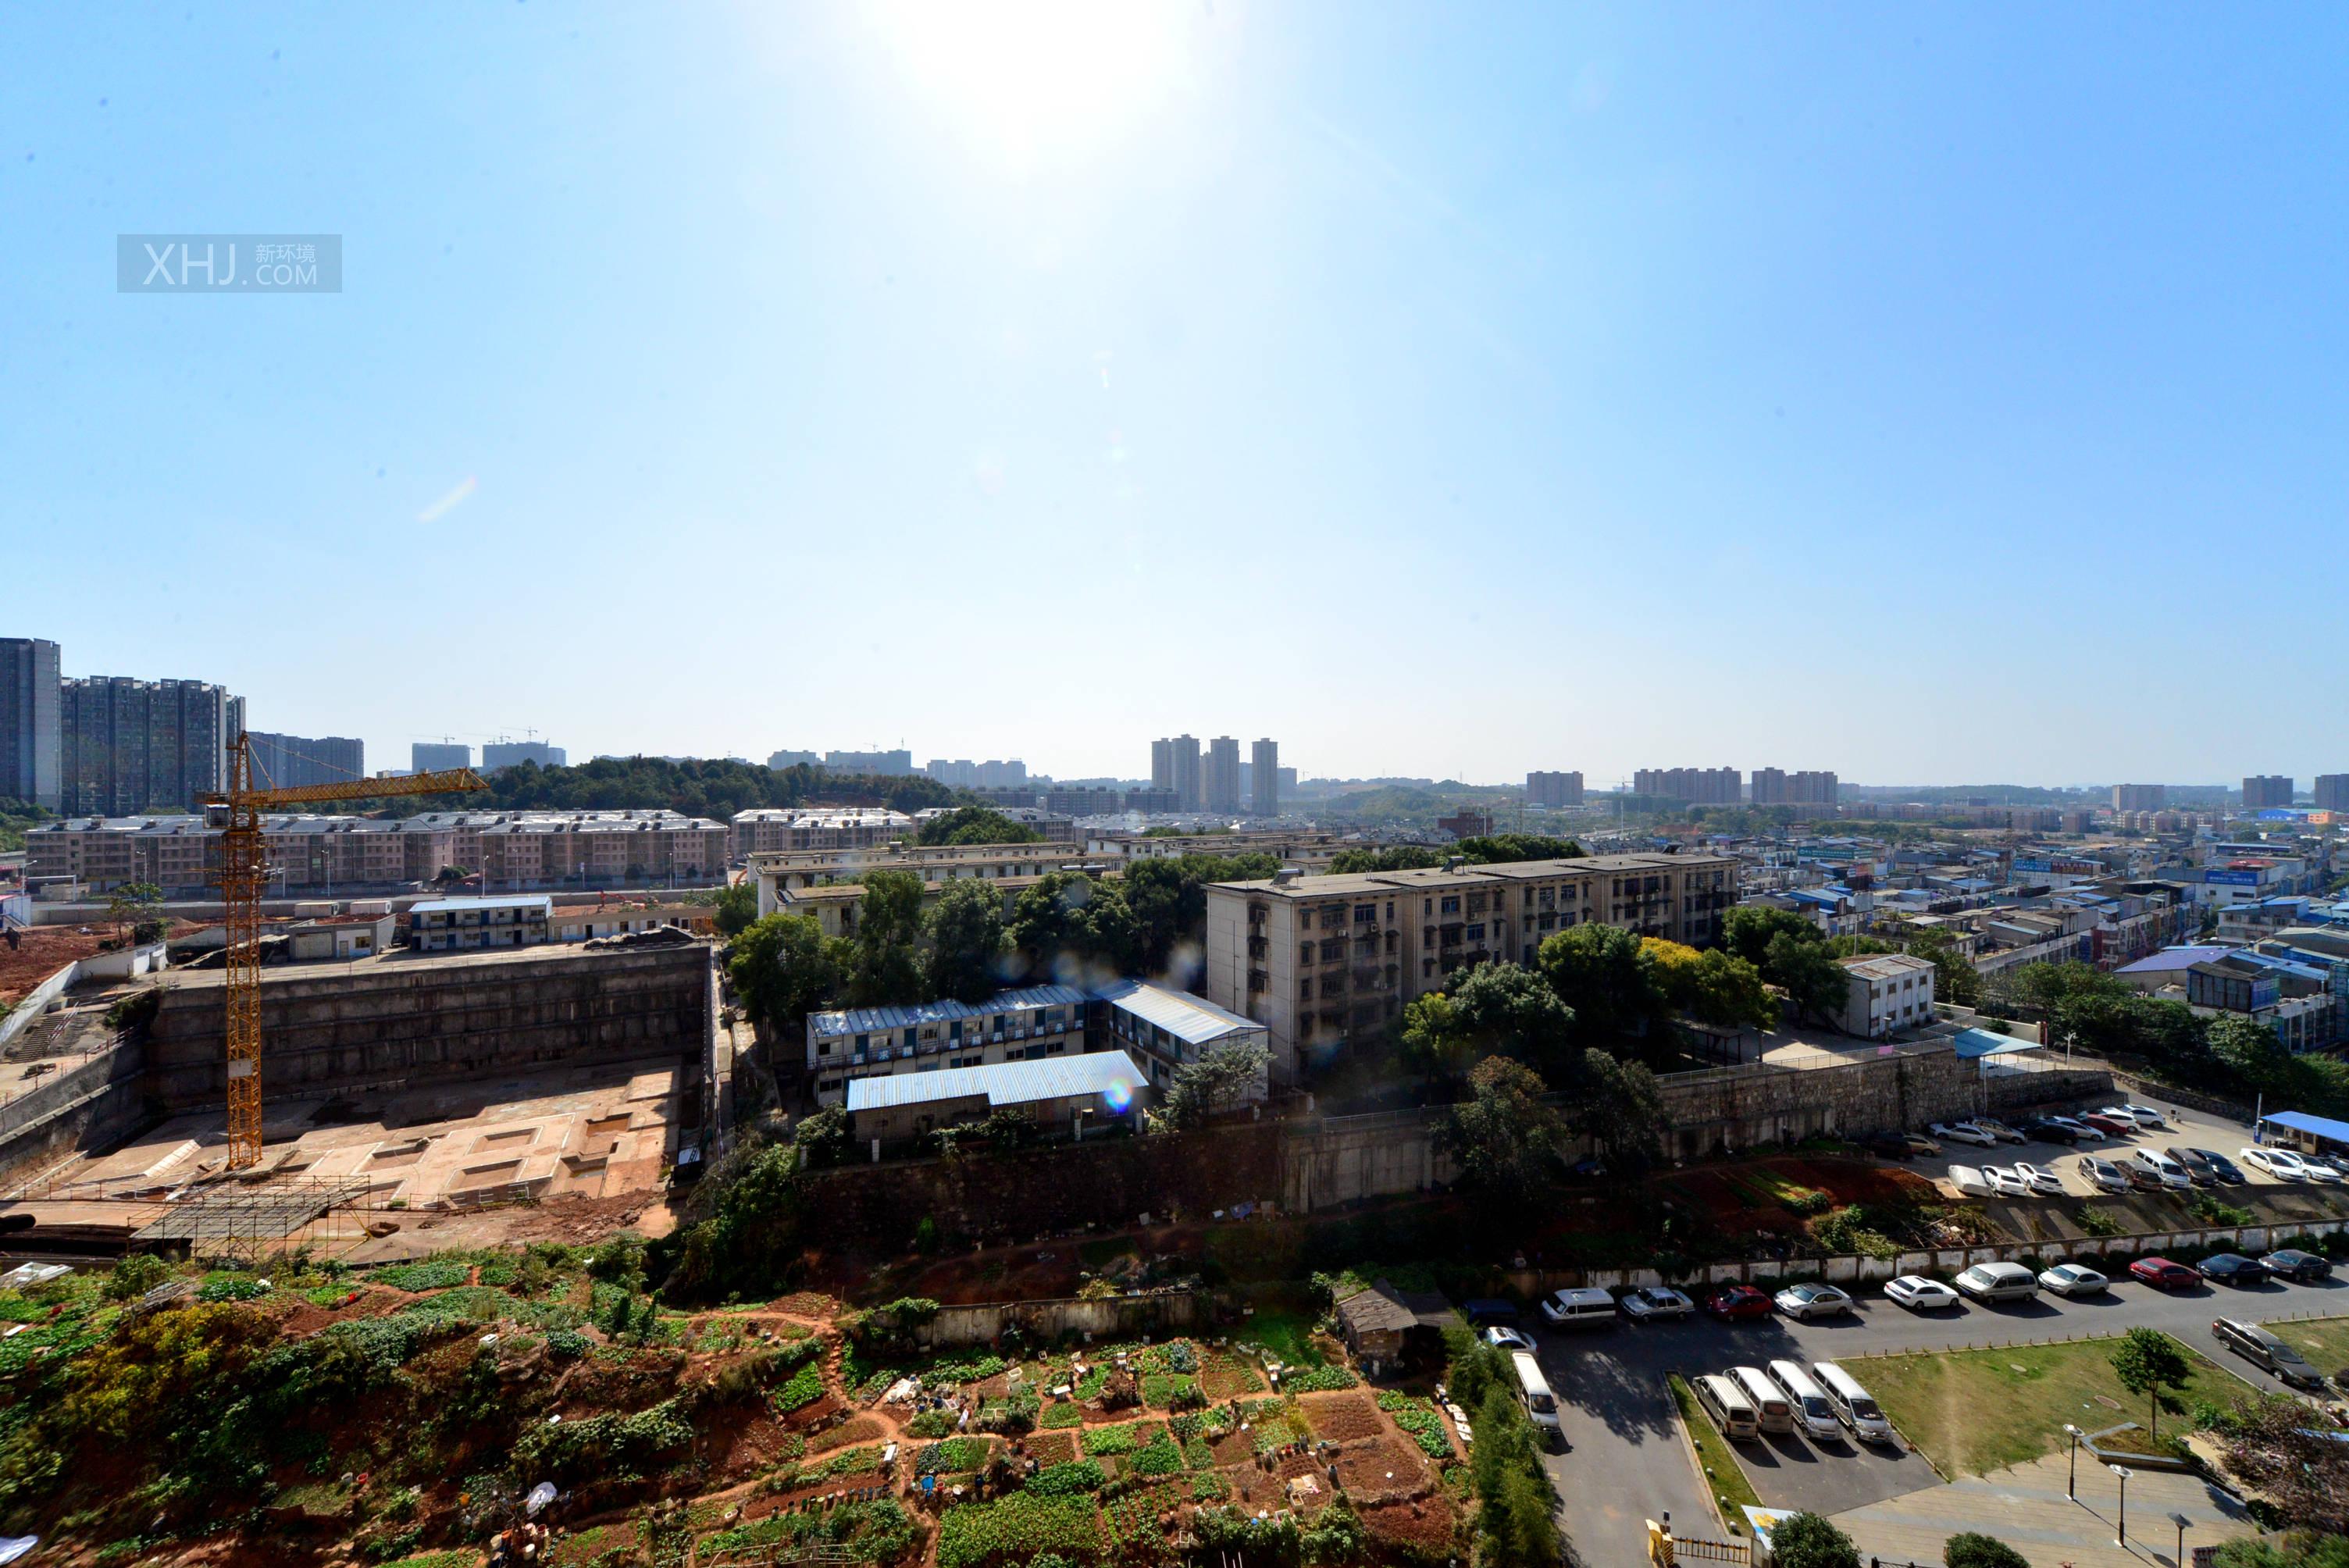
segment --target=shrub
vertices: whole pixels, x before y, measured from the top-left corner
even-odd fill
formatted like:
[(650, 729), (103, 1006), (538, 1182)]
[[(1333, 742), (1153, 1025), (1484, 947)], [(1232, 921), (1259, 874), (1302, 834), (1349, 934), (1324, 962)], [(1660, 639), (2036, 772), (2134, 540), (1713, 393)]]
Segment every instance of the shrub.
[(1805, 1511), (1782, 1520), (1771, 1532), (1771, 1556), (1777, 1568), (1859, 1568), (1860, 1557), (1849, 1536), (1819, 1514)]
[(936, 1439), (950, 1436), (955, 1429), (955, 1418), (945, 1410), (935, 1409), (919, 1412), (907, 1423), (906, 1430), (909, 1436), (924, 1439)]
[(787, 1413), (798, 1409), (821, 1398), (824, 1391), (820, 1361), (809, 1360), (802, 1364), (771, 1398), (777, 1410)]
[(1124, 1467), (1125, 1474), (1159, 1476), (1178, 1473), (1184, 1467), (1184, 1452), (1170, 1438), (1162, 1434), (1133, 1455)]
[(1280, 1386), (1285, 1393), (1299, 1394), (1343, 1390), (1356, 1387), (1359, 1380), (1343, 1367), (1333, 1366), (1284, 1369)]
[(444, 1289), (466, 1284), (470, 1277), (470, 1267), (464, 1264), (442, 1260), (426, 1260), (414, 1263), (392, 1265), (376, 1270), (372, 1277), (375, 1282), (409, 1292), (419, 1292)]
[(1944, 1568), (2032, 1568), (2028, 1560), (2012, 1547), (1988, 1535), (1970, 1532), (1952, 1534), (1945, 1543)]
[(162, 1259), (150, 1253), (129, 1253), (119, 1260), (109, 1272), (103, 1292), (109, 1300), (122, 1301), (138, 1297), (163, 1284), (171, 1275), (171, 1268)]

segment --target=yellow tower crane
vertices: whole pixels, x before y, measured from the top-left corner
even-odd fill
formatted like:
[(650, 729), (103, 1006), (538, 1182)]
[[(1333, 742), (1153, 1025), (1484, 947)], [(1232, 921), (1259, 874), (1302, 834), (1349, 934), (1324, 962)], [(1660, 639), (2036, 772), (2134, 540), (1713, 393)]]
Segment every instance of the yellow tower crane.
[(323, 803), (481, 789), (487, 785), (469, 768), (385, 779), (356, 779), (293, 788), (254, 789), (249, 739), (241, 734), (229, 748), (227, 789), (202, 797), (207, 825), (223, 832), (220, 877), (224, 906), (228, 1167), (236, 1171), (257, 1164), (263, 1145), (261, 992), (261, 902), (268, 873), (261, 815), (271, 810)]

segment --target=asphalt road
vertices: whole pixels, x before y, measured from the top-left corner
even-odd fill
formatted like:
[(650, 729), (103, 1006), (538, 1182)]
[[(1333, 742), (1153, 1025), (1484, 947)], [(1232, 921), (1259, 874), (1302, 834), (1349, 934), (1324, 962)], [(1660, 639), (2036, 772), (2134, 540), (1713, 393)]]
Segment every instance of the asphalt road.
[[(1853, 1316), (1803, 1324), (1780, 1317), (1727, 1326), (1702, 1316), (1679, 1323), (1567, 1332), (1537, 1329), (1537, 1355), (1559, 1398), (1566, 1449), (1545, 1460), (1563, 1503), (1562, 1528), (1583, 1563), (1594, 1565), (1640, 1561), (1645, 1555), (1644, 1521), (1669, 1508), (1682, 1533), (1713, 1534), (1713, 1518), (1663, 1378), (1669, 1372), (1699, 1373), (1785, 1358), (1808, 1363), (1873, 1354), (1992, 1347), (2034, 1340), (2121, 1333), (2139, 1325), (2162, 1328), (2262, 1390), (2282, 1391), (2282, 1384), (2212, 1341), (2211, 1319), (2349, 1315), (2349, 1284), (2336, 1279), (2319, 1285), (2270, 1284), (2246, 1290), (2202, 1285), (2174, 1295), (2120, 1282), (2106, 1295), (2075, 1301), (2043, 1296), (2030, 1303), (1918, 1315), (1878, 1297), (1865, 1298)], [(1765, 1504), (1838, 1511), (1939, 1482), (1921, 1457), (1868, 1445), (1811, 1445), (1806, 1439), (1779, 1438), (1741, 1447), (1750, 1480)]]

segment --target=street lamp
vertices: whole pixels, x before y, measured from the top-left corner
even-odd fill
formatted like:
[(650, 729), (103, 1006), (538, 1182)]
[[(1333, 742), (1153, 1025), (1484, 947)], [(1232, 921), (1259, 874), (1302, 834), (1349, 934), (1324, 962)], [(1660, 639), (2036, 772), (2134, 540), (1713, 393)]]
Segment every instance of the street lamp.
[(2119, 1497), (2116, 1527), (2116, 1544), (2126, 1549), (2126, 1486), (2133, 1472), (2126, 1468), (2116, 1464), (2108, 1467), (2119, 1480)]
[(2076, 1501), (2076, 1463), (2079, 1443), (2083, 1434), (2080, 1429), (2075, 1425), (2066, 1423), (2064, 1429), (2071, 1440), (2069, 1454), (2070, 1459), (2069, 1472), (2067, 1476), (2067, 1498)]
[(2168, 1517), (2177, 1529), (2177, 1543), (2175, 1560), (2176, 1568), (2185, 1568), (2185, 1561), (2183, 1553), (2183, 1536), (2192, 1522), (2182, 1512), (2174, 1512)]

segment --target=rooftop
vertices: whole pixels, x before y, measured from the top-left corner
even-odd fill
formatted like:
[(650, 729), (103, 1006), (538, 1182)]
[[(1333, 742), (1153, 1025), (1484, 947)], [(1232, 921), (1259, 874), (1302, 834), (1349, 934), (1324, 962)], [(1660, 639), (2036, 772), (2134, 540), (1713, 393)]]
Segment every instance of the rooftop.
[(1088, 998), (1083, 991), (1062, 985), (1039, 985), (999, 992), (978, 1004), (941, 1001), (922, 1004), (828, 1011), (810, 1014), (807, 1026), (812, 1035), (833, 1035), (883, 1031), (1054, 1006), (1081, 1006)]
[(460, 896), (419, 901), (410, 907), (410, 914), (531, 907), (544, 913), (552, 913), (552, 898), (544, 894), (510, 894), (483, 896)]
[(1907, 954), (1870, 954), (1844, 958), (1838, 962), (1847, 972), (1872, 980), (1893, 979), (1920, 971), (1930, 971), (1935, 967), (1930, 960)]
[(1056, 1058), (854, 1078), (846, 1086), (848, 1112), (916, 1106), (984, 1096), (991, 1109), (1091, 1095), (1102, 1097), (1114, 1111), (1123, 1111), (1148, 1078), (1123, 1051), (1102, 1051)]
[(1283, 882), (1268, 879), (1221, 883), (1212, 885), (1293, 899), (1309, 900), (1383, 893), (1398, 890), (1586, 874), (1605, 875), (1659, 872), (1680, 869), (1727, 867), (1736, 863), (1733, 857), (1708, 853), (1677, 854), (1641, 852), (1489, 864), (1463, 865), (1455, 869), (1426, 868), (1393, 872), (1304, 876)]
[(1198, 995), (1150, 982), (1122, 979), (1094, 990), (1094, 997), (1119, 1006), (1187, 1043), (1202, 1047), (1237, 1032), (1260, 1032), (1265, 1026), (1223, 1008)]

